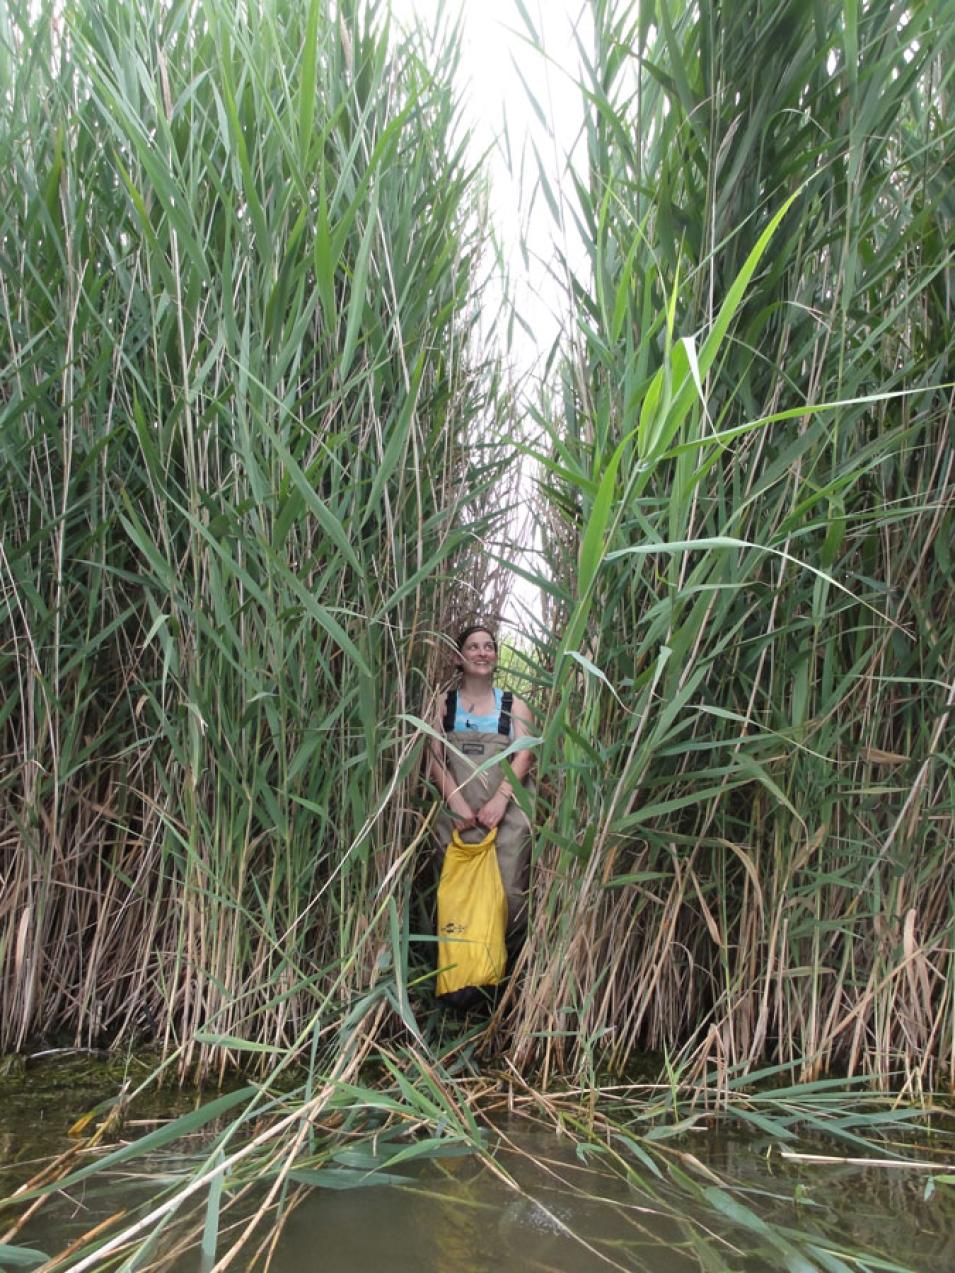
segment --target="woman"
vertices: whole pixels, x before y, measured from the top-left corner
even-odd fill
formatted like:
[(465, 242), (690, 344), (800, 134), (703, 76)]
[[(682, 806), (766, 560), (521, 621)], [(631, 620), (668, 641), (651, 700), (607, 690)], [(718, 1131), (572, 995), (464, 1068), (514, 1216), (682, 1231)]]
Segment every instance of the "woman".
[[(496, 689), (493, 684), (498, 655), (495, 635), (484, 625), (477, 624), (465, 629), (457, 639), (458, 687), (439, 696), (435, 725), (448, 744), (431, 743), (429, 772), (446, 805), (435, 827), (440, 847), (448, 845), (453, 828), (468, 842), (479, 842), (492, 827), (497, 829), (496, 852), (508, 907), (506, 942), (511, 954), (518, 948), (526, 927), (530, 855), (530, 823), (513, 798), (513, 789), (500, 764), (494, 763), (475, 775), (475, 770), (501, 754), (514, 740), (532, 735), (533, 719), (527, 704), (514, 694)], [(508, 758), (515, 779), (532, 794), (528, 777), (532, 762), (532, 751), (523, 749)]]

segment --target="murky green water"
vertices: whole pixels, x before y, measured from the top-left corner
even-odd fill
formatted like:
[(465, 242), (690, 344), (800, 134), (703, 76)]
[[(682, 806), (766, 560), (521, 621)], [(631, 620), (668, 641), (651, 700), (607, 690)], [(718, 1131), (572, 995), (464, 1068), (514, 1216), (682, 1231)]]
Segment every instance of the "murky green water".
[[(566, 1273), (595, 1273), (613, 1266), (645, 1273), (680, 1273), (699, 1270), (706, 1251), (719, 1254), (725, 1266), (740, 1273), (776, 1273), (787, 1265), (766, 1238), (731, 1224), (709, 1207), (688, 1204), (664, 1185), (659, 1203), (642, 1196), (600, 1164), (580, 1164), (571, 1145), (550, 1133), (527, 1133), (511, 1125), (503, 1129), (514, 1147), (498, 1157), (522, 1192), (518, 1192), (469, 1159), (424, 1166), (410, 1189), (369, 1189), (338, 1195), (315, 1190), (287, 1223), (274, 1273), (320, 1267), (326, 1273), (386, 1269), (396, 1273), (495, 1273), (502, 1269), (562, 1270)], [(847, 1167), (768, 1168), (763, 1145), (744, 1133), (724, 1130), (691, 1138), (686, 1150), (721, 1176), (744, 1187), (732, 1192), (772, 1226), (850, 1245), (922, 1273), (955, 1270), (955, 1212), (947, 1200), (924, 1201), (925, 1178)]]
[[(673, 1163), (677, 1174), (641, 1183), (610, 1172), (600, 1152), (578, 1150), (567, 1140), (516, 1118), (500, 1124), (498, 1162), (509, 1179), (501, 1179), (474, 1157), (443, 1158), (399, 1169), (409, 1182), (401, 1188), (313, 1189), (288, 1215), (269, 1273), (378, 1273), (488, 1273), (512, 1269), (590, 1273), (614, 1267), (646, 1273), (683, 1273), (708, 1268), (756, 1273), (799, 1267), (786, 1252), (812, 1240), (828, 1250), (854, 1248), (862, 1259), (850, 1268), (894, 1267), (925, 1273), (955, 1271), (955, 1187), (941, 1183), (926, 1190), (927, 1174), (894, 1169), (784, 1163), (771, 1140), (725, 1123), (681, 1137)], [(31, 1174), (36, 1161), (65, 1150), (67, 1128), (79, 1115), (117, 1090), (117, 1066), (91, 1065), (88, 1058), (63, 1055), (0, 1079), (0, 1193)], [(75, 1188), (48, 1204), (14, 1241), (52, 1253), (119, 1208), (139, 1204), (158, 1176), (183, 1169), (185, 1158), (166, 1154)], [(171, 1090), (138, 1102), (127, 1135), (194, 1106), (198, 1096)], [(197, 1256), (180, 1259), (178, 1273), (193, 1273), (202, 1266)], [(845, 1147), (818, 1144), (809, 1147), (840, 1154)], [(696, 1182), (689, 1192), (680, 1186), (681, 1173)], [(826, 1266), (811, 1259), (800, 1273)], [(249, 1267), (243, 1256), (232, 1267)]]

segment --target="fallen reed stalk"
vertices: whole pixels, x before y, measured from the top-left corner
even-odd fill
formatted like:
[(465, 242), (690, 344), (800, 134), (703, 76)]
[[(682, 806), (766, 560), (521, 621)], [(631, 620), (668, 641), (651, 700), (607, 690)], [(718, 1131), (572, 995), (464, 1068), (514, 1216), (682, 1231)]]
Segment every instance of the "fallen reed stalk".
[(915, 1162), (903, 1160), (797, 1153), (793, 1151), (780, 1150), (780, 1156), (785, 1160), (822, 1164), (842, 1164), (863, 1167), (890, 1168), (917, 1171), (946, 1172), (955, 1170), (955, 1165), (930, 1162)]

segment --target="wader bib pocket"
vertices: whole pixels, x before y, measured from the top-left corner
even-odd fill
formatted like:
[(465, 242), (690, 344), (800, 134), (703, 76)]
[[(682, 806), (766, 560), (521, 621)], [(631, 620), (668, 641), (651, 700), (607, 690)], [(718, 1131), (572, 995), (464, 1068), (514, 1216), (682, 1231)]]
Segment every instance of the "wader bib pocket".
[(454, 830), (445, 854), (438, 889), (438, 971), (436, 989), (437, 996), (455, 1007), (466, 1007), (480, 999), (479, 987), (496, 985), (503, 976), (506, 962), (505, 931), (507, 920), (507, 903), (495, 850), (497, 834), (493, 829), (479, 843), (468, 843)]

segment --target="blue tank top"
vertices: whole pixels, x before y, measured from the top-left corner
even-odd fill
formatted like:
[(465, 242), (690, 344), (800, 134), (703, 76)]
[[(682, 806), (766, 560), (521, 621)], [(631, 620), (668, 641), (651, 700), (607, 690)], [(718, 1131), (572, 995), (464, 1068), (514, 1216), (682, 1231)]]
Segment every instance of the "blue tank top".
[(454, 721), (454, 730), (462, 732), (471, 731), (477, 731), (489, 733), (496, 733), (498, 729), (502, 707), (503, 691), (497, 688), (493, 689), (495, 708), (494, 713), (479, 715), (465, 712), (460, 701), (460, 696), (456, 696), (456, 707)]

